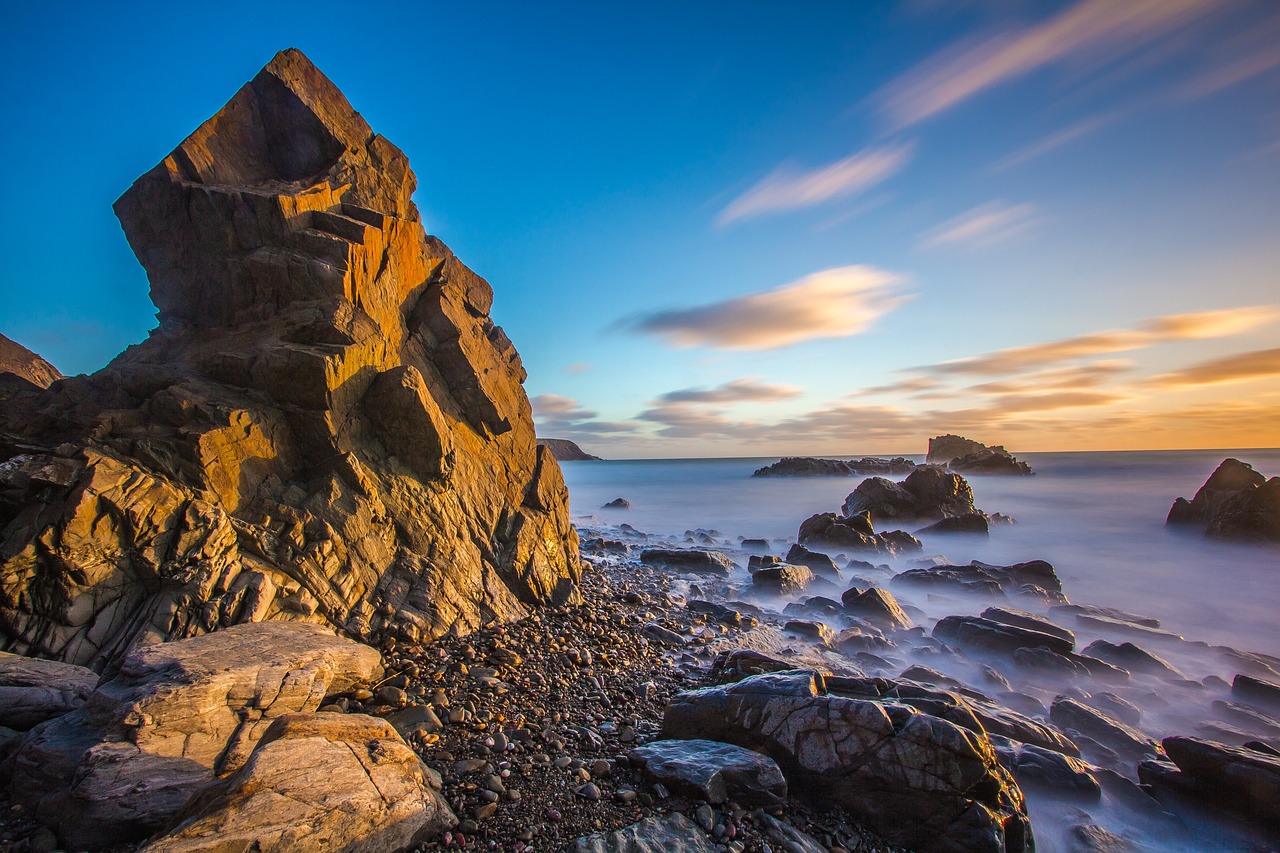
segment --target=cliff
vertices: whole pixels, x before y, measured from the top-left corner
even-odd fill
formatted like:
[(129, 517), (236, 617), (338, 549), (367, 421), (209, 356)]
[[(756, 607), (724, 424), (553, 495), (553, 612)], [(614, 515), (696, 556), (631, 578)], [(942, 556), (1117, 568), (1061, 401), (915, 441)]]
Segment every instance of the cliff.
[(391, 634), (411, 639), (472, 631), (486, 621), (518, 618), (539, 605), (573, 600), (580, 569), (563, 480), (552, 452), (536, 446), (523, 366), (513, 345), (489, 316), (494, 291), (438, 240), (425, 234), (412, 198), (417, 181), (403, 152), (371, 129), (336, 87), (297, 50), (285, 50), (115, 203), (115, 211), (150, 281), (160, 327), (94, 376), (67, 379), (51, 387), (0, 390), (0, 649), (104, 668), (141, 641), (181, 639), (238, 623), (275, 619), (326, 623), (369, 641)]
[(537, 440), (538, 445), (546, 447), (558, 461), (602, 461), (601, 457), (594, 456), (585, 452), (574, 442), (565, 439), (546, 438)]
[(56, 380), (63, 378), (61, 373), (54, 366), (38, 355), (1, 334), (0, 336), (0, 375), (9, 374), (19, 377), (41, 388), (46, 388)]

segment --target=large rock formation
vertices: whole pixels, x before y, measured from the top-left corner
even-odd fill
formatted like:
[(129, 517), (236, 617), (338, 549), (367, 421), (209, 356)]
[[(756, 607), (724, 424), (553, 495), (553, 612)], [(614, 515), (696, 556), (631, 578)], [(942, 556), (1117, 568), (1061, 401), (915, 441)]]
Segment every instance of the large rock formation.
[(1167, 516), (1166, 526), (1201, 528), (1208, 537), (1260, 542), (1280, 542), (1280, 477), (1267, 478), (1248, 464), (1232, 458), (1224, 460), (1190, 500), (1180, 497), (1176, 499)]
[(844, 515), (851, 516), (865, 512), (875, 521), (895, 521), (906, 520), (937, 521), (945, 518), (970, 515), (977, 512), (971, 487), (962, 476), (932, 467), (922, 467), (916, 469), (899, 484), (879, 477), (868, 478), (859, 484), (846, 498), (842, 508)]
[(1001, 445), (990, 446), (958, 435), (948, 434), (929, 439), (926, 463), (940, 465), (952, 471), (965, 474), (1029, 476), (1035, 474), (1028, 463), (1016, 459)]
[(586, 453), (574, 442), (566, 439), (545, 438), (537, 440), (538, 446), (545, 446), (552, 454), (557, 461), (602, 461), (601, 457), (596, 456)]
[(63, 378), (61, 373), (50, 363), (35, 353), (3, 335), (0, 335), (0, 387), (12, 377), (18, 377), (41, 388), (46, 388), (56, 380)]
[(517, 618), (536, 605), (573, 598), (580, 569), (561, 473), (550, 451), (536, 447), (522, 364), (508, 337), (489, 318), (492, 288), (425, 232), (411, 197), (417, 182), (402, 151), (372, 130), (335, 87), (299, 51), (287, 49), (116, 202), (115, 210), (149, 278), (160, 327), (97, 374), (64, 380), (50, 388), (0, 392), (0, 648), (103, 668), (136, 642), (188, 637), (237, 623), (277, 618), (327, 623), (366, 639), (392, 632), (411, 638), (472, 630), (486, 620)]
[(806, 457), (785, 457), (776, 462), (758, 469), (751, 476), (761, 477), (780, 476), (855, 476), (908, 474), (917, 467), (915, 463), (902, 457), (896, 457), (889, 459), (869, 457), (853, 460), (830, 459)]

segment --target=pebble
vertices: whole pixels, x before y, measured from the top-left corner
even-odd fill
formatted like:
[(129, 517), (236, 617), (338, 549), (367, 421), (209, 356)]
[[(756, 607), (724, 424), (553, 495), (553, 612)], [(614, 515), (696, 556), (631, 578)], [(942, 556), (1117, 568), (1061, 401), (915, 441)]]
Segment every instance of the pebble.
[(593, 783), (589, 782), (578, 788), (575, 793), (579, 796), (590, 801), (596, 801), (600, 799), (601, 795), (600, 789)]

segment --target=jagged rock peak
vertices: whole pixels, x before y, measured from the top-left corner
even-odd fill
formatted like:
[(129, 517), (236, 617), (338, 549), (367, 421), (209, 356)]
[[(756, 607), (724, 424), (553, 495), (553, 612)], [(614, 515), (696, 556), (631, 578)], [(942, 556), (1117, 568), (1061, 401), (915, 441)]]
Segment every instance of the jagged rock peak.
[(409, 639), (469, 631), (487, 621), (518, 618), (536, 606), (573, 599), (580, 568), (563, 478), (551, 452), (536, 446), (523, 366), (512, 343), (489, 317), (493, 289), (424, 230), (411, 198), (416, 182), (404, 153), (370, 129), (334, 85), (295, 49), (281, 54), (114, 204), (126, 234), (150, 281), (160, 327), (95, 375), (64, 380), (48, 390), (0, 387), (0, 648), (105, 668), (138, 643), (192, 636), (242, 622), (281, 619), (326, 623), (365, 639), (394, 635)]
[(63, 378), (61, 373), (50, 363), (32, 351), (3, 335), (0, 335), (0, 376), (8, 374), (19, 377), (42, 388), (46, 388), (56, 380)]

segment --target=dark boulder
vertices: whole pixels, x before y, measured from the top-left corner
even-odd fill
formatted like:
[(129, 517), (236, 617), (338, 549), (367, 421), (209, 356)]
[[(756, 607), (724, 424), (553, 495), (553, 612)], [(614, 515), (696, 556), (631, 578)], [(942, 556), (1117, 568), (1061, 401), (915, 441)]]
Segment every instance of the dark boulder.
[(977, 512), (973, 502), (973, 492), (963, 477), (934, 467), (917, 468), (899, 484), (876, 476), (861, 483), (847, 496), (842, 508), (845, 516), (867, 512), (874, 521), (898, 520), (935, 521), (950, 517), (968, 515)]
[(1233, 458), (1228, 458), (1222, 462), (1190, 501), (1180, 497), (1175, 501), (1166, 519), (1166, 526), (1202, 529), (1208, 537), (1253, 542), (1280, 542), (1280, 477), (1266, 478), (1250, 465)]
[(694, 549), (649, 549), (641, 552), (640, 562), (677, 571), (707, 574), (729, 574), (735, 569), (734, 563), (725, 555), (717, 551)]
[(742, 747), (714, 741), (696, 739), (688, 740), (671, 739), (655, 741), (632, 750), (628, 755), (633, 765), (643, 769), (646, 775), (675, 791), (689, 794), (712, 804), (720, 804), (729, 800), (750, 807), (776, 807), (786, 804), (787, 783), (777, 764), (766, 756)]
[(845, 460), (804, 457), (784, 457), (777, 462), (756, 470), (752, 476), (763, 477), (796, 476), (794, 477), (893, 475), (906, 474), (917, 468), (916, 464), (902, 457), (887, 459), (870, 457), (854, 460)]
[(989, 535), (989, 520), (983, 513), (974, 512), (967, 514), (945, 518), (915, 532), (919, 534), (966, 534)]

